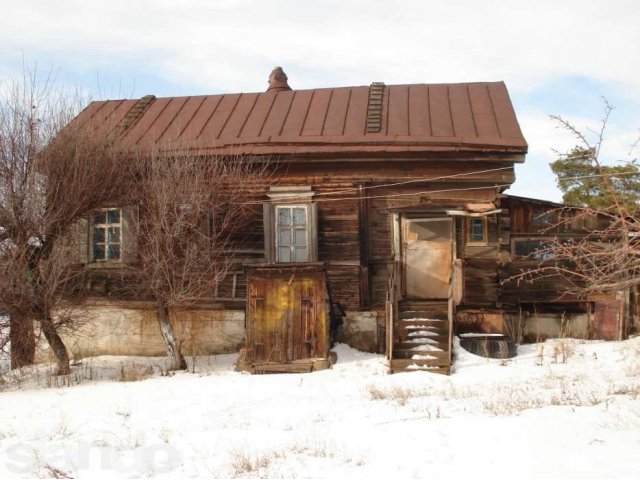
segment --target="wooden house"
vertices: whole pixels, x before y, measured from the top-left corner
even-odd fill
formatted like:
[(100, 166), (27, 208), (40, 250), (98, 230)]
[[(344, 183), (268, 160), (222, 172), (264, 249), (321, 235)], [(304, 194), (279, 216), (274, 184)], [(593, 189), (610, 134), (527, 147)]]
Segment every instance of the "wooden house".
[[(292, 90), (282, 69), (273, 70), (266, 92), (92, 102), (81, 115), (82, 121), (122, 128), (121, 143), (139, 149), (176, 145), (191, 154), (248, 155), (274, 158), (283, 166), (276, 185), (258, 193), (264, 205), (251, 224), (253, 244), (237, 252), (237, 267), (198, 310), (190, 313), (186, 336), (197, 353), (232, 351), (244, 345), (246, 365), (257, 371), (308, 370), (326, 364), (332, 340), (344, 341), (360, 349), (387, 353), (391, 370), (420, 369), (450, 372), (452, 337), (457, 330), (504, 331), (505, 312), (520, 309), (532, 293), (502, 288), (500, 281), (511, 258), (516, 221), (510, 221), (509, 212), (522, 212), (527, 201), (501, 195), (514, 182), (514, 165), (524, 161), (527, 148), (504, 82), (396, 85), (373, 83), (367, 86)], [(88, 303), (99, 324), (94, 333), (109, 334), (116, 324), (121, 330), (117, 342), (94, 342), (102, 353), (157, 353), (158, 339), (151, 312), (135, 299), (109, 299), (107, 283)], [(100, 259), (93, 258), (92, 236), (88, 233), (88, 266)], [(127, 259), (116, 256), (106, 262), (116, 266)], [(113, 214), (114, 223), (125, 222), (126, 215)]]

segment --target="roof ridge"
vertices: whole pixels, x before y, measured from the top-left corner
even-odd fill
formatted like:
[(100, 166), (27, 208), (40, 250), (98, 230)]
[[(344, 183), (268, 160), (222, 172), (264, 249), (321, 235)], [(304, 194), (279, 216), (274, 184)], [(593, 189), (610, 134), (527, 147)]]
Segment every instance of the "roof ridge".
[[(289, 91), (294, 92), (313, 91), (322, 90), (355, 89), (360, 88), (367, 88), (376, 83), (384, 83), (385, 87), (410, 86), (439, 86), (462, 85), (477, 85), (500, 84), (506, 84), (501, 80), (496, 81), (457, 82), (405, 83), (387, 84), (383, 82), (373, 82), (368, 85), (351, 85), (331, 87), (323, 87), (295, 89)], [(147, 95), (143, 98), (151, 96), (158, 100), (180, 98), (190, 98), (247, 94), (272, 95), (280, 93), (276, 91), (257, 91), (237, 92), (225, 92), (194, 95), (178, 95), (158, 97), (154, 95)], [(123, 98), (117, 99), (100, 101), (107, 103), (115, 101), (135, 100), (131, 98)]]

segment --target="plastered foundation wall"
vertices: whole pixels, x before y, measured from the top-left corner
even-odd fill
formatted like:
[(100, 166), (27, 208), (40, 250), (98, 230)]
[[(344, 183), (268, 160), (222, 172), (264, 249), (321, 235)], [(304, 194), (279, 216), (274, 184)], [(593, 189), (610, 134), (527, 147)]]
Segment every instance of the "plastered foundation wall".
[[(82, 326), (73, 336), (64, 334), (63, 338), (72, 359), (103, 355), (166, 356), (166, 350), (157, 321), (156, 310), (151, 307), (147, 308), (97, 305), (83, 307), (79, 312), (82, 317)], [(236, 352), (240, 349), (245, 340), (245, 311), (204, 309), (197, 309), (180, 311), (170, 316), (175, 333), (182, 345), (182, 352), (186, 355), (207, 355)], [(48, 358), (50, 353), (46, 347), (46, 341), (42, 340), (39, 355), (40, 359)]]
[(577, 338), (588, 338), (588, 320), (586, 314), (574, 314), (565, 316), (558, 314), (534, 314), (526, 318), (523, 333), (525, 338), (529, 341), (537, 341), (541, 339), (550, 338), (568, 337)]
[(337, 342), (344, 343), (352, 347), (362, 351), (373, 352), (377, 352), (378, 347), (377, 330), (377, 312), (373, 311), (348, 311), (343, 319), (343, 324), (338, 327), (337, 334)]

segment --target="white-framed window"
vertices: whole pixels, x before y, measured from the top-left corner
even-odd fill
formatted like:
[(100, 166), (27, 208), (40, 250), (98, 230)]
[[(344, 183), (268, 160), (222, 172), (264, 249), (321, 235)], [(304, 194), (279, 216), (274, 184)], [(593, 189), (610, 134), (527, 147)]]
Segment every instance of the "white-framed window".
[(318, 261), (317, 238), (317, 204), (312, 199), (314, 193), (310, 186), (272, 186), (267, 194), (270, 200), (263, 204), (264, 239), (265, 245), (265, 259), (267, 263), (305, 263)]
[(309, 248), (308, 244), (309, 230), (309, 214), (307, 205), (276, 205), (276, 262), (280, 263), (297, 262), (309, 262)]
[(121, 260), (122, 232), (122, 210), (119, 208), (105, 208), (94, 213), (91, 217), (91, 261), (106, 261)]

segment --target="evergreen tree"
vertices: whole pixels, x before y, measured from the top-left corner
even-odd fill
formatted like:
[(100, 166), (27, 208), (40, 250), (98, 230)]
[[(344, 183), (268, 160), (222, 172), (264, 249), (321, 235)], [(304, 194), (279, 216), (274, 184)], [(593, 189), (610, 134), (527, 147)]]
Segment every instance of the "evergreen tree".
[(588, 148), (577, 146), (551, 163), (551, 168), (556, 176), (556, 181), (563, 194), (563, 201), (568, 204), (591, 208), (604, 211), (610, 211), (616, 208), (616, 200), (620, 203), (620, 207), (629, 213), (635, 213), (640, 206), (640, 169), (635, 160), (624, 165), (603, 165), (598, 161), (595, 148)]

